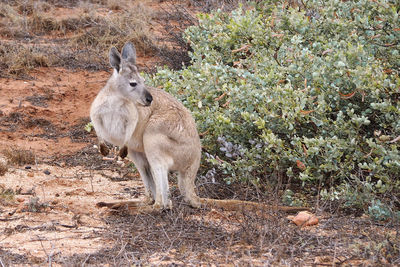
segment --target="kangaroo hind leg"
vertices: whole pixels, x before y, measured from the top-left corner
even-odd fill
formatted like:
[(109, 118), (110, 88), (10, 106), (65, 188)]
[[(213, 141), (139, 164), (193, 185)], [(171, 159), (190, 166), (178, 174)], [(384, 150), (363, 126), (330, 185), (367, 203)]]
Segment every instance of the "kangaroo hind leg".
[(200, 199), (197, 195), (195, 191), (195, 186), (194, 182), (196, 177), (197, 172), (197, 168), (194, 169), (190, 168), (186, 170), (178, 172), (178, 184), (180, 191), (183, 196), (185, 201), (190, 204), (193, 208), (198, 208), (201, 206)]
[(172, 207), (172, 202), (169, 198), (168, 172), (168, 166), (164, 161), (160, 160), (150, 160), (152, 175), (153, 175), (156, 188), (156, 193), (155, 198), (154, 209), (171, 209)]
[(131, 158), (139, 172), (142, 180), (145, 186), (145, 192), (146, 200), (147, 204), (152, 204), (156, 195), (156, 187), (151, 170), (149, 163), (144, 153), (130, 150), (128, 156)]

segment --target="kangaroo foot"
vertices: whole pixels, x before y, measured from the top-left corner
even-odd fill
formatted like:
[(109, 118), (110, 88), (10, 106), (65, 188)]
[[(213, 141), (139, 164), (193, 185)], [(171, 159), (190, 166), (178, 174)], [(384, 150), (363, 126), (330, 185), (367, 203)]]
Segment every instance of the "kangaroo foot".
[(198, 197), (194, 197), (190, 198), (184, 200), (193, 208), (200, 208), (201, 206), (200, 198)]
[(170, 200), (168, 200), (166, 205), (164, 205), (158, 202), (155, 202), (152, 207), (153, 207), (153, 210), (156, 211), (168, 210), (172, 209), (173, 205), (172, 206), (172, 201)]
[(147, 204), (147, 205), (151, 205), (154, 204), (154, 200), (150, 195), (146, 195), (143, 202)]

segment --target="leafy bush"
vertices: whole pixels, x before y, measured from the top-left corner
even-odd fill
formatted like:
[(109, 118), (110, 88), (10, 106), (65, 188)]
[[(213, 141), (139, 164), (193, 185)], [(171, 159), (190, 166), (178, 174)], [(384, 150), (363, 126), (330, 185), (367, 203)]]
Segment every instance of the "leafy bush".
[(200, 15), (198, 26), (188, 28), (185, 35), (192, 48), (192, 64), (179, 72), (161, 68), (153, 78), (154, 85), (160, 85), (179, 98), (193, 112), (202, 136), (205, 161), (228, 181), (264, 180), (279, 175), (301, 180), (303, 184), (310, 182), (328, 186), (341, 184), (350, 181), (362, 184), (367, 178), (375, 193), (399, 192), (400, 156), (399, 150), (400, 122), (400, 54), (400, 36), (399, 11), (395, 1), (379, 0), (340, 1), (336, 0), (323, 1), (309, 0), (304, 7), (294, 9), (282, 3), (270, 4), (277, 1), (263, 1), (247, 11), (239, 9), (229, 14), (221, 12)]
[(379, 221), (380, 220), (385, 220), (391, 217), (391, 215), (392, 215), (390, 210), (386, 205), (382, 204), (380, 200), (375, 201), (375, 199), (368, 208), (368, 212), (372, 219)]

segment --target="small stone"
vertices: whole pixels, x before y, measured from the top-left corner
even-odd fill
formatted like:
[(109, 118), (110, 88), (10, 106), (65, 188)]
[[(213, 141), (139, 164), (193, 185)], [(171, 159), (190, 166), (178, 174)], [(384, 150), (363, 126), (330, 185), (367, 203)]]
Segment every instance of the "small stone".
[(31, 169), (33, 167), (29, 166), (25, 166), (25, 169)]
[(317, 217), (313, 214), (307, 211), (301, 211), (295, 216), (288, 216), (289, 221), (290, 220), (294, 223), (299, 226), (309, 226), (318, 224), (319, 221)]
[(43, 173), (47, 175), (50, 175), (51, 174), (50, 171), (46, 169)]

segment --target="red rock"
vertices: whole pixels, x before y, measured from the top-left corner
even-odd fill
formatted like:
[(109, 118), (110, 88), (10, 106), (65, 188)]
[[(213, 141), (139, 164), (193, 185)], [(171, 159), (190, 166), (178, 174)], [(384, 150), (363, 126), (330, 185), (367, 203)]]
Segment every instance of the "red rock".
[(317, 217), (313, 214), (307, 211), (301, 211), (295, 216), (288, 217), (292, 222), (299, 226), (309, 226), (318, 224), (319, 221)]

